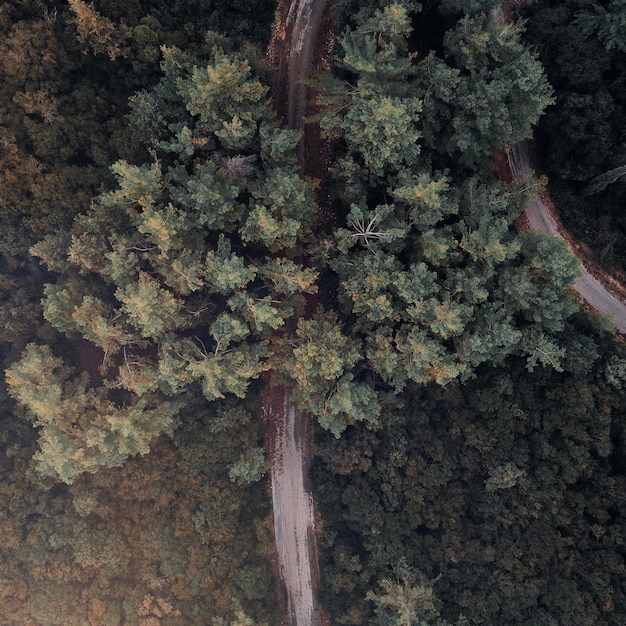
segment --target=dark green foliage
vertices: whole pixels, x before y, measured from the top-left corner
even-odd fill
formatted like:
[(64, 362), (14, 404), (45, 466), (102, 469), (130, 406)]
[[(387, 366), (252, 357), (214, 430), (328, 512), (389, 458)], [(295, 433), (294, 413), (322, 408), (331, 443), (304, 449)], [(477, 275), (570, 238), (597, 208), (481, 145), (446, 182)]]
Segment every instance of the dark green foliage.
[[(334, 621), (352, 624), (435, 624), (436, 613), (451, 623), (533, 625), (538, 623), (620, 625), (626, 617), (626, 599), (622, 583), (624, 539), (621, 532), (626, 516), (624, 453), (623, 395), (604, 378), (604, 365), (624, 358), (624, 349), (600, 333), (592, 333), (585, 348), (585, 368), (576, 372), (528, 374), (518, 360), (509, 360), (507, 371), (484, 369), (478, 381), (459, 386), (408, 390), (375, 435), (359, 424), (349, 428), (341, 442), (323, 436), (316, 476), (318, 502), (327, 525), (323, 574), (325, 585), (323, 600)], [(421, 621), (400, 620), (401, 608), (410, 600)], [(566, 331), (573, 335), (590, 330), (574, 326)]]
[(359, 342), (345, 335), (336, 315), (319, 311), (309, 320), (300, 320), (296, 329), (297, 344), (293, 351), (293, 363), (288, 363), (286, 373), (294, 379), (296, 386), (296, 398), (304, 407), (317, 417), (320, 424), (338, 438), (349, 423), (359, 420), (373, 425), (377, 423), (380, 407), (375, 391), (370, 384), (355, 381), (351, 371), (360, 357)]
[(0, 9), (0, 165), (0, 194), (3, 200), (0, 244), (4, 253), (25, 255), (27, 249), (45, 233), (69, 227), (75, 215), (85, 210), (101, 183), (108, 179), (107, 168), (117, 157), (134, 153), (133, 140), (122, 137), (128, 97), (138, 89), (152, 86), (159, 78), (160, 46), (175, 45), (196, 52), (204, 50), (207, 29), (219, 27), (220, 31), (262, 47), (266, 45), (274, 5), (268, 1), (223, 3), (206, 0), (174, 3), (161, 1), (101, 2), (44, 3), (33, 0), (21, 2), (6, 2)]
[[(445, 33), (436, 50), (427, 51), (421, 56), (408, 52), (413, 21), (421, 7), (390, 1), (383, 10), (378, 10), (341, 38), (340, 64), (355, 76), (349, 89), (344, 82), (328, 80), (323, 85), (328, 93), (320, 102), (332, 105), (322, 120), (322, 126), (332, 134), (340, 132), (349, 146), (357, 145), (367, 169), (380, 176), (385, 168), (399, 170), (402, 164), (419, 162), (420, 145), (454, 159), (455, 163), (474, 169), (482, 167), (507, 144), (527, 138), (545, 107), (552, 102), (551, 92), (535, 54), (522, 44), (519, 28), (487, 12), (464, 16)], [(398, 136), (405, 136), (402, 142), (396, 141)], [(382, 154), (370, 154), (373, 148)], [(395, 141), (396, 150), (389, 149)]]
[[(296, 170), (299, 134), (279, 126), (271, 110), (268, 89), (255, 74), (255, 51), (241, 39), (263, 40), (272, 7), (266, 2), (71, 2), (57, 10), (27, 1), (0, 8), (1, 108), (8, 122), (0, 130), (1, 243), (6, 267), (0, 287), (9, 395), (2, 393), (1, 485), (0, 615), (12, 616), (7, 624), (260, 626), (278, 623), (269, 566), (262, 421), (246, 409), (261, 393), (257, 379), (268, 369), (322, 425), (315, 477), (323, 521), (323, 602), (335, 623), (457, 626), (515, 624), (623, 625), (626, 614), (623, 578), (625, 367), (624, 349), (586, 320), (568, 291), (579, 267), (559, 240), (516, 230), (525, 191), (493, 182), (493, 159), (508, 144), (526, 137), (552, 97), (536, 55), (522, 42), (520, 27), (505, 22), (489, 0), (337, 2), (341, 31), (337, 66), (320, 78), (321, 124), (331, 143), (332, 177), (327, 190), (337, 229), (319, 234), (313, 185)], [(567, 38), (572, 22), (599, 62), (585, 63), (560, 114), (573, 136), (586, 137), (588, 120), (600, 130), (588, 153), (598, 161), (604, 136), (615, 130), (607, 117), (622, 110), (618, 56), (624, 53), (620, 2), (576, 4), (549, 14), (558, 37)], [(610, 160), (585, 172), (580, 188), (593, 200), (608, 197), (625, 184), (616, 148)], [(576, 54), (564, 46), (562, 66), (574, 69)], [(22, 259), (28, 247), (49, 273)], [(205, 30), (217, 26), (235, 38)]]
[[(163, 48), (163, 78), (155, 88), (134, 98), (131, 125), (144, 140), (148, 161), (136, 165), (122, 159), (112, 166), (117, 185), (94, 200), (90, 209), (76, 219), (68, 237), (50, 236), (31, 249), (58, 276), (44, 287), (43, 309), (46, 320), (70, 341), (87, 340), (102, 360), (98, 371), (75, 376), (71, 367), (81, 367), (80, 358), (62, 358), (47, 346), (31, 345), (7, 374), (11, 395), (27, 408), (36, 426), (41, 426), (41, 452), (37, 455), (38, 468), (71, 484), (79, 474), (121, 464), (129, 456), (146, 453), (160, 432), (170, 432), (183, 399), (169, 399), (190, 387), (211, 402), (228, 394), (243, 398), (251, 381), (270, 367), (268, 342), (273, 332), (302, 305), (302, 293), (315, 293), (316, 272), (290, 260), (310, 237), (316, 214), (311, 189), (295, 172), (284, 167), (298, 134), (277, 127), (267, 101), (267, 89), (253, 76), (248, 59), (216, 47), (204, 64), (175, 48)], [(244, 171), (231, 160), (240, 157), (255, 165)], [(164, 115), (142, 116), (148, 103)], [(269, 257), (280, 251), (285, 257)]]
[[(437, 58), (429, 59), (428, 64), (430, 83), (434, 90), (429, 97), (425, 97), (424, 114), (428, 121), (441, 115), (440, 109), (452, 108), (450, 118), (440, 120), (443, 129), (433, 132), (428, 145), (440, 151), (442, 140), (448, 154), (459, 156), (462, 164), (475, 165), (494, 155), (506, 145), (527, 138), (546, 106), (552, 103), (551, 90), (546, 81), (543, 70), (535, 54), (522, 44), (518, 27), (488, 13), (473, 17), (464, 17), (443, 37), (447, 63), (452, 69), (446, 85), (437, 85), (444, 79), (433, 66)], [(450, 97), (450, 89), (455, 94)]]
[(589, 245), (596, 256), (611, 269), (623, 269), (626, 265), (623, 251), (626, 247), (626, 226), (623, 219), (623, 205), (626, 192), (626, 183), (618, 174), (626, 164), (624, 129), (626, 121), (626, 48), (625, 6), (623, 2), (577, 1), (565, 3), (544, 0), (535, 3), (524, 12), (528, 18), (526, 38), (536, 45), (550, 81), (555, 88), (556, 104), (548, 110), (540, 125), (540, 137), (545, 166), (552, 180), (551, 190), (558, 209), (566, 226), (579, 238)]
[(476, 14), (485, 13), (501, 5), (497, 0), (442, 0), (438, 4), (438, 10), (444, 15), (464, 12), (463, 13), (470, 16)]
[[(340, 277), (340, 297), (355, 317), (355, 329), (364, 335), (365, 353), (371, 367), (382, 379), (399, 391), (409, 379), (418, 383), (434, 380), (443, 384), (458, 377), (465, 379), (472, 376), (476, 367), (484, 362), (501, 363), (511, 353), (528, 355), (528, 366), (531, 370), (537, 363), (558, 367), (563, 351), (550, 335), (563, 329), (563, 320), (578, 307), (564, 294), (577, 272), (576, 261), (558, 241), (533, 234), (520, 237), (511, 230), (514, 214), (499, 190), (478, 187), (473, 179), (462, 192), (460, 202), (447, 195), (439, 199), (443, 204), (450, 203), (448, 214), (459, 216), (444, 227), (421, 229), (409, 219), (409, 228), (399, 229), (393, 220), (407, 211), (407, 206), (379, 207), (361, 220), (351, 211), (352, 231), (338, 232), (340, 254), (331, 262)], [(389, 248), (402, 250), (403, 254), (395, 257), (388, 254)]]
[[(327, 260), (339, 279), (339, 299), (352, 328), (362, 337), (366, 364), (383, 382), (399, 392), (408, 381), (420, 383), (470, 378), (482, 362), (501, 363), (511, 354), (526, 354), (529, 370), (540, 364), (559, 368), (564, 351), (553, 336), (578, 305), (565, 295), (577, 272), (577, 262), (558, 241), (535, 235), (518, 235), (515, 222), (523, 192), (498, 186), (479, 173), (498, 149), (529, 134), (532, 125), (551, 98), (539, 62), (521, 43), (518, 29), (497, 16), (480, 13), (472, 18), (465, 16), (442, 37), (442, 57), (434, 50), (421, 59), (409, 51), (411, 12), (403, 3), (392, 3), (376, 11), (341, 39), (340, 68), (349, 71), (350, 82), (328, 74), (321, 81), (322, 126), (331, 139), (337, 139), (336, 206), (345, 213), (346, 227), (335, 231), (336, 250)], [(433, 169), (433, 163), (449, 164), (456, 176)], [(458, 167), (458, 161), (478, 172), (469, 175)]]
[[(626, 615), (626, 601), (621, 584), (624, 514), (622, 347), (574, 313), (579, 307), (565, 294), (577, 271), (577, 262), (557, 239), (517, 232), (516, 219), (525, 195), (520, 189), (499, 186), (483, 174), (492, 157), (507, 144), (525, 137), (551, 98), (540, 64), (521, 42), (519, 29), (484, 11), (490, 7), (449, 2), (440, 5), (450, 23), (433, 50), (413, 55), (407, 36), (420, 8), (395, 2), (359, 15), (352, 30), (344, 34), (337, 73), (322, 79), (322, 122), (336, 152), (334, 197), (345, 221), (326, 250), (326, 263), (338, 275), (339, 312), (354, 336), (362, 339), (362, 358), (353, 369), (366, 384), (397, 395), (379, 393), (380, 414), (374, 423), (347, 423), (340, 440), (322, 434), (315, 482), (326, 530), (322, 574), (325, 588), (322, 600), (335, 622), (349, 624), (622, 624)], [(377, 128), (378, 144), (362, 128), (375, 126), (379, 119), (393, 126)], [(404, 114), (377, 116), (373, 104)], [(394, 135), (408, 138), (400, 149), (390, 150)]]

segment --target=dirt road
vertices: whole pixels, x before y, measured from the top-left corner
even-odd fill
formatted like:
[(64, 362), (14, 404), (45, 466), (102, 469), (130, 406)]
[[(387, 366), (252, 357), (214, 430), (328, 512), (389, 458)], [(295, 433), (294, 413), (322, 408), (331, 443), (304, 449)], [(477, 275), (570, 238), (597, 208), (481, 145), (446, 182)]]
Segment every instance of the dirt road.
[[(619, 332), (626, 335), (626, 304), (617, 297), (583, 265), (581, 269), (581, 274), (574, 284), (574, 288), (581, 299), (601, 314), (611, 320)], [(530, 198), (525, 209), (526, 217), (531, 228), (555, 236), (562, 237), (559, 227), (543, 198), (536, 192)], [(531, 171), (531, 160), (527, 142), (522, 142), (511, 147), (507, 154), (509, 165), (513, 179), (524, 179)]]
[(302, 79), (308, 77), (313, 57), (313, 51), (318, 37), (321, 19), (327, 4), (327, 0), (294, 0), (291, 4), (287, 18), (286, 29), (292, 33), (291, 40), (291, 49), (289, 63), (289, 78), (287, 123), (290, 127), (301, 129), (304, 125), (304, 118), (306, 114), (308, 88), (302, 83)]
[[(271, 373), (263, 399), (264, 418), (269, 425), (267, 446), (271, 465), (272, 508), (277, 562), (283, 594), (286, 598), (286, 622), (288, 626), (322, 626), (322, 608), (316, 599), (319, 579), (317, 543), (315, 532), (314, 502), (308, 479), (311, 456), (312, 434), (312, 418), (299, 409), (292, 400), (290, 387), (284, 386), (271, 387)], [(328, 0), (291, 0), (291, 5), (282, 0), (277, 10), (274, 27), (275, 37), (270, 45), (269, 56), (275, 63), (277, 71), (274, 92), (274, 105), (278, 114), (283, 116), (290, 128), (303, 129), (308, 105), (308, 89), (302, 80), (310, 77), (316, 54), (328, 37), (322, 26)], [(308, 136), (306, 132), (298, 147), (298, 157), (303, 173), (310, 173), (306, 157)], [(287, 330), (296, 323), (294, 319), (286, 324)]]
[(292, 626), (322, 626), (321, 610), (317, 602), (318, 557), (314, 526), (314, 507), (308, 479), (310, 460), (311, 420), (292, 402), (287, 388), (279, 387), (266, 394), (267, 401), (263, 408), (266, 413), (266, 419), (273, 420), (271, 479), (275, 542), (281, 579), (284, 585), (287, 602), (287, 625)]

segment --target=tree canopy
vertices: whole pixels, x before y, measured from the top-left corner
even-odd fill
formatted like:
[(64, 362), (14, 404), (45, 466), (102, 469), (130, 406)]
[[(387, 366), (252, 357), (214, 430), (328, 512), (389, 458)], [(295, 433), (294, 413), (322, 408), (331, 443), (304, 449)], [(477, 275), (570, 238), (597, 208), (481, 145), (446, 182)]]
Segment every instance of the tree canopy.
[[(624, 459), (624, 349), (600, 321), (587, 318), (570, 292), (579, 264), (560, 240), (520, 229), (519, 220), (531, 180), (510, 184), (497, 181), (497, 158), (512, 143), (528, 138), (545, 109), (544, 139), (555, 146), (553, 171), (577, 180), (581, 198), (599, 198), (622, 187), (624, 166), (610, 114), (621, 111), (622, 2), (536, 3), (528, 27), (505, 20), (492, 0), (422, 2), (340, 0), (333, 11), (337, 33), (334, 60), (309, 84), (317, 97), (316, 115), (306, 122), (321, 126), (329, 176), (311, 181), (298, 163), (296, 148), (304, 136), (283, 126), (272, 111), (270, 76), (257, 50), (269, 33), (269, 3), (81, 2), (54, 9), (29, 0), (0, 8), (0, 111), (1, 249), (0, 314), (6, 386), (2, 391), (0, 523), (5, 540), (0, 561), (0, 613), (14, 616), (14, 624), (267, 625), (279, 622), (271, 576), (264, 429), (258, 399), (268, 380), (281, 386), (318, 423), (314, 481), (322, 518), (322, 601), (333, 623), (378, 625), (567, 624), (619, 626), (626, 614), (623, 586)], [(591, 161), (571, 147), (589, 131)], [(600, 155), (603, 135), (611, 136), (611, 155)], [(598, 58), (578, 60), (582, 43)]]
[[(57, 277), (44, 288), (43, 314), (56, 331), (88, 341), (102, 351), (101, 379), (71, 387), (123, 411), (134, 410), (130, 425), (115, 439), (107, 435), (115, 419), (99, 420), (97, 429), (112, 456), (103, 464), (114, 465), (144, 444), (127, 447), (124, 439), (145, 440), (135, 432), (152, 402), (167, 404), (191, 386), (211, 401), (230, 395), (245, 398), (249, 383), (271, 367), (287, 378), (301, 403), (337, 436), (356, 419), (377, 425), (385, 393), (402, 391), (406, 384), (468, 380), (483, 363), (502, 364), (510, 355), (524, 355), (529, 371), (538, 366), (559, 368), (564, 352), (559, 336), (577, 305), (566, 293), (577, 272), (576, 262), (557, 240), (517, 233), (515, 221), (524, 192), (503, 187), (486, 178), (486, 163), (509, 142), (526, 137), (542, 108), (551, 100), (536, 57), (522, 46), (518, 30), (495, 15), (476, 12), (461, 17), (442, 37), (440, 49), (420, 55), (410, 50), (416, 7), (392, 1), (343, 35), (337, 73), (330, 71), (321, 79), (321, 125), (337, 148), (333, 204), (339, 224), (320, 259), (313, 187), (297, 172), (294, 150), (300, 135), (279, 126), (268, 103), (268, 90), (253, 73), (249, 57), (229, 50), (217, 36), (205, 61), (174, 47), (162, 47), (161, 80), (151, 89), (137, 92), (130, 101), (129, 132), (136, 138), (135, 160), (119, 160), (111, 167), (116, 182), (77, 217), (68, 235), (50, 234), (31, 249)], [(493, 90), (495, 118), (472, 110), (470, 101), (485, 102), (485, 90)], [(9, 378), (12, 395), (28, 404), (18, 363)], [(334, 282), (336, 301), (316, 299), (320, 280)], [(309, 309), (291, 337), (283, 332), (287, 320), (302, 316)], [(78, 465), (64, 476), (95, 470), (97, 465)], [(38, 356), (36, 345), (25, 351), (22, 363)], [(433, 79), (432, 72), (450, 74), (454, 82)], [(164, 423), (150, 431), (155, 436), (176, 413), (173, 407)], [(446, 83), (451, 90), (449, 96), (433, 92)], [(449, 130), (457, 124), (467, 139)], [(78, 447), (90, 446), (88, 437)]]
[[(82, 337), (102, 351), (101, 382), (82, 376), (79, 383), (64, 373), (55, 396), (59, 412), (42, 415), (36, 389), (46, 385), (47, 371), (67, 371), (67, 365), (44, 346), (29, 345), (21, 361), (8, 372), (9, 391), (55, 431), (42, 429), (42, 462), (45, 467), (56, 467), (56, 455), (64, 459), (59, 476), (70, 483), (81, 471), (94, 471), (100, 465), (118, 465), (130, 454), (146, 452), (151, 438), (170, 428), (177, 404), (168, 400), (196, 383), (209, 401), (230, 394), (244, 398), (249, 383), (267, 369), (271, 333), (302, 307), (302, 294), (315, 292), (316, 273), (290, 259), (309, 237), (315, 220), (315, 206), (310, 188), (288, 164), (298, 136), (276, 124), (267, 101), (267, 89), (251, 73), (249, 61), (240, 55), (228, 55), (218, 47), (203, 66), (180, 50), (163, 48), (163, 80), (152, 90), (135, 96), (130, 117), (148, 160), (141, 165), (119, 160), (112, 168), (117, 183), (93, 202), (90, 210), (78, 217), (63, 243), (55, 233), (31, 249), (58, 278), (45, 286), (44, 317), (53, 327), (70, 338)], [(81, 405), (89, 436), (68, 435), (79, 454), (56, 454), (56, 430), (69, 429), (82, 409), (68, 411), (65, 396)], [(252, 169), (242, 173), (228, 161), (248, 157)], [(144, 116), (148, 106), (162, 115)], [(162, 410), (163, 419), (155, 419), (152, 410)], [(102, 457), (91, 451), (100, 445)], [(145, 434), (142, 423), (151, 425)]]

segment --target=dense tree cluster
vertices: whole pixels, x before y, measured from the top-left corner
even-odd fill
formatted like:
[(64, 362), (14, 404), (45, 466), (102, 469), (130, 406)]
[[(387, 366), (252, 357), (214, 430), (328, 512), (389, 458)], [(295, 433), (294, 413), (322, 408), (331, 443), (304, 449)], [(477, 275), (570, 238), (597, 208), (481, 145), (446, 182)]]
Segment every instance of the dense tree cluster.
[(399, 398), (383, 427), (375, 433), (358, 424), (350, 427), (338, 442), (331, 437), (320, 438), (320, 454), (315, 473), (318, 501), (325, 524), (322, 576), (325, 586), (322, 601), (339, 624), (514, 624), (518, 626), (540, 624), (621, 625), (626, 615), (626, 599), (623, 586), (623, 521), (626, 514), (624, 452), (624, 398), (621, 383), (607, 382), (609, 363), (625, 358), (623, 347), (616, 348), (606, 335), (586, 329), (585, 356), (578, 364), (570, 363), (563, 373), (526, 372), (519, 358), (508, 360), (507, 369), (484, 368), (479, 379), (462, 385), (410, 387)]
[[(536, 56), (523, 46), (518, 30), (487, 11), (492, 3), (441, 3), (442, 18), (431, 5), (412, 15), (410, 3), (395, 2), (373, 7), (348, 20), (335, 73), (321, 80), (322, 124), (334, 146), (335, 201), (344, 210), (346, 225), (338, 231), (327, 261), (339, 278), (338, 298), (348, 324), (363, 340), (365, 357), (380, 389), (385, 384), (400, 394), (384, 397), (376, 429), (366, 423), (350, 425), (339, 440), (320, 434), (316, 486), (325, 526), (322, 576), (325, 586), (322, 601), (339, 624), (621, 624), (626, 614), (622, 585), (624, 500), (623, 349), (609, 336), (570, 314), (576, 308), (564, 293), (576, 271), (575, 263), (555, 240), (515, 231), (520, 189), (498, 187), (489, 175), (496, 152), (526, 136), (551, 97)], [(429, 29), (441, 35), (431, 50), (421, 50), (410, 29)]]
[[(142, 333), (149, 321), (138, 309), (140, 297), (152, 298), (151, 307), (179, 313), (179, 299), (156, 290), (152, 267), (137, 267), (137, 288), (122, 286), (125, 321), (114, 322), (114, 285), (67, 257), (72, 222), (81, 213), (85, 231), (90, 223), (94, 236), (96, 208), (89, 214), (92, 198), (115, 181), (109, 165), (122, 157), (129, 172), (145, 159), (146, 147), (128, 128), (129, 96), (141, 89), (150, 92), (161, 77), (162, 46), (178, 46), (193, 55), (211, 51), (206, 30), (217, 28), (245, 45), (252, 57), (266, 46), (273, 9), (271, 2), (80, 2), (43, 2), (25, 0), (0, 6), (0, 137), (0, 216), (0, 305), (2, 370), (30, 344), (25, 359), (11, 369), (6, 378), (25, 411), (8, 398), (4, 384), (0, 390), (2, 458), (2, 548), (0, 622), (16, 625), (89, 624), (210, 624), (215, 625), (276, 624), (273, 582), (267, 560), (272, 541), (264, 523), (269, 507), (257, 483), (266, 471), (260, 422), (243, 406), (214, 405), (209, 411), (199, 390), (186, 394), (184, 403), (138, 380), (138, 370), (155, 357)], [(40, 241), (41, 254), (62, 262), (58, 272), (47, 272), (27, 250)], [(122, 362), (138, 393), (127, 391), (114, 379)], [(120, 464), (127, 456), (139, 454), (122, 469), (93, 474), (98, 468)], [(237, 152), (225, 161), (233, 173), (242, 172)], [(110, 234), (120, 233), (128, 222), (119, 222)], [(158, 438), (162, 432), (172, 433), (173, 439)]]
[[(533, 234), (517, 234), (516, 219), (524, 194), (520, 188), (502, 188), (487, 173), (498, 150), (527, 136), (543, 108), (552, 101), (537, 58), (523, 47), (518, 29), (488, 12), (462, 16), (442, 37), (441, 48), (421, 54), (410, 50), (414, 15), (408, 3), (393, 2), (377, 10), (341, 37), (338, 70), (320, 79), (321, 125), (336, 150), (334, 204), (346, 223), (334, 233), (332, 250), (326, 253), (326, 262), (337, 278), (340, 309), (352, 333), (361, 338), (361, 361), (356, 361), (354, 375), (362, 378), (364, 369), (370, 373), (372, 385), (400, 392), (407, 382), (423, 383), (470, 379), (482, 362), (501, 363), (511, 354), (525, 354), (530, 371), (538, 365), (559, 368), (564, 349), (556, 336), (577, 306), (566, 293), (577, 272), (576, 262), (557, 240)], [(333, 428), (337, 434), (344, 425), (337, 424)]]
[[(262, 481), (267, 468), (257, 399), (267, 370), (321, 424), (315, 482), (324, 521), (322, 587), (333, 624), (440, 624), (622, 624), (626, 614), (623, 586), (624, 459), (625, 351), (599, 322), (588, 321), (569, 291), (579, 266), (560, 240), (518, 231), (517, 220), (532, 180), (509, 186), (497, 182), (493, 165), (507, 145), (525, 139), (554, 98), (538, 56), (489, 0), (337, 2), (336, 63), (315, 81), (320, 123), (328, 147), (330, 176), (321, 183), (303, 178), (295, 155), (300, 136), (277, 121), (254, 47), (267, 37), (268, 2), (82, 2), (47, 6), (29, 0), (0, 9), (0, 111), (1, 248), (0, 315), (7, 387), (2, 396), (2, 549), (0, 613), (16, 616), (11, 624), (264, 625), (278, 623), (268, 561), (271, 542), (264, 520), (269, 508)], [(571, 28), (608, 58), (606, 69), (586, 66), (615, 112), (620, 112), (620, 1), (558, 7), (542, 1), (536, 10), (552, 18), (564, 68), (577, 63)], [(610, 157), (582, 159), (551, 113), (556, 168), (586, 172), (577, 179), (590, 199), (620, 188), (624, 165), (616, 138)], [(320, 221), (314, 192), (320, 183), (333, 216)], [(539, 21), (531, 17), (531, 33), (543, 54)], [(565, 86), (555, 83), (557, 112), (562, 110)], [(598, 113), (584, 98), (578, 110), (589, 116)]]
[(268, 560), (272, 537), (265, 521), (269, 509), (263, 490), (245, 477), (246, 454), (253, 457), (263, 434), (261, 425), (246, 408), (223, 404), (208, 410), (205, 402), (195, 400), (186, 407), (174, 437), (158, 439), (150, 454), (128, 461), (122, 468), (79, 477), (70, 487), (41, 479), (29, 466), (33, 450), (27, 434), (17, 424), (10, 428), (5, 422), (2, 434), (2, 475), (0, 524), (3, 540), (0, 549), (0, 610), (3, 624), (93, 626), (131, 624), (139, 626), (184, 625), (236, 626), (250, 623), (272, 626), (280, 621), (273, 600), (276, 594)]
[(117, 158), (132, 149), (121, 136), (129, 96), (139, 88), (153, 84), (158, 78), (161, 45), (175, 45), (197, 51), (203, 49), (206, 30), (219, 26), (223, 32), (233, 32), (264, 45), (269, 33), (268, 21), (271, 17), (271, 2), (231, 2), (227, 4), (205, 0), (175, 3), (159, 1), (101, 2), (94, 4), (78, 0), (68, 3), (28, 1), (4, 4), (0, 10), (0, 105), (3, 113), (0, 128), (0, 190), (3, 200), (0, 240), (3, 254), (22, 254), (46, 232), (68, 228), (76, 214), (85, 210), (101, 182), (107, 178), (107, 167)]
[[(0, 9), (0, 186), (0, 291), (1, 351), (10, 363), (31, 340), (51, 342), (50, 326), (42, 319), (41, 287), (47, 276), (28, 254), (29, 247), (51, 233), (68, 231), (76, 215), (85, 212), (102, 185), (111, 183), (110, 164), (121, 157), (133, 160), (136, 156), (135, 139), (127, 131), (128, 97), (139, 89), (152, 87), (160, 78), (161, 45), (175, 45), (198, 54), (207, 50), (206, 29), (218, 28), (251, 46), (266, 47), (273, 7), (269, 1), (218, 3), (209, 0), (175, 3), (158, 0), (121, 2), (43, 2), (36, 0), (3, 3)], [(101, 46), (120, 45), (120, 54), (108, 54)]]
[(31, 249), (57, 277), (44, 287), (43, 314), (48, 323), (72, 341), (84, 340), (101, 351), (100, 377), (72, 375), (61, 355), (56, 355), (46, 346), (31, 344), (6, 374), (10, 393), (25, 406), (41, 430), (40, 470), (71, 483), (80, 473), (122, 463), (129, 455), (147, 452), (151, 438), (170, 430), (180, 401), (177, 396), (195, 383), (210, 402), (227, 394), (244, 398), (249, 382), (268, 369), (270, 334), (302, 309), (304, 293), (316, 292), (315, 273), (289, 259), (309, 236), (316, 214), (310, 190), (293, 167), (297, 134), (276, 126), (267, 102), (267, 88), (252, 76), (248, 60), (216, 47), (204, 66), (177, 48), (163, 48), (163, 78), (154, 89), (134, 95), (130, 117), (133, 135), (143, 145), (148, 162), (138, 165), (119, 160), (113, 167), (117, 185), (97, 198), (89, 210), (77, 218), (70, 232), (50, 234)]

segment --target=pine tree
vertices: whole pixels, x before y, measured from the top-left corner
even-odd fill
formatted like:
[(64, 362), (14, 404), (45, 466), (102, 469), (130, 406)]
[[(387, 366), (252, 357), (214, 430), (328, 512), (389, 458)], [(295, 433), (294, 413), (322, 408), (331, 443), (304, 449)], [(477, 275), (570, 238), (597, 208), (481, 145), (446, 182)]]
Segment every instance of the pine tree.
[(74, 15), (79, 41), (86, 47), (96, 53), (107, 53), (110, 59), (114, 60), (119, 56), (124, 56), (124, 51), (121, 46), (124, 38), (122, 33), (115, 27), (111, 21), (97, 12), (93, 5), (88, 4), (82, 0), (69, 0), (69, 6)]
[(21, 360), (6, 371), (10, 394), (26, 407), (34, 425), (40, 428), (39, 439), (40, 450), (34, 457), (37, 468), (43, 475), (57, 478), (69, 484), (84, 472), (95, 472), (102, 467), (112, 467), (122, 464), (129, 456), (147, 453), (154, 438), (164, 432), (171, 432), (174, 415), (178, 409), (177, 404), (149, 395), (134, 399), (129, 405), (118, 406), (110, 400), (106, 388), (90, 386), (88, 374), (72, 378), (69, 369), (61, 359), (53, 355), (49, 347), (30, 344), (27, 348)]
[[(80, 338), (102, 350), (102, 386), (91, 387), (87, 379), (78, 377), (45, 346), (30, 349), (8, 374), (13, 394), (41, 424), (39, 469), (70, 483), (82, 472), (123, 463), (128, 456), (146, 453), (152, 440), (161, 432), (170, 432), (184, 390), (213, 402), (229, 395), (244, 399), (250, 382), (270, 368), (269, 340), (287, 319), (304, 309), (304, 294), (315, 293), (318, 273), (296, 259), (311, 238), (316, 209), (310, 185), (290, 168), (298, 135), (277, 126), (266, 100), (267, 89), (252, 74), (248, 60), (215, 47), (207, 64), (201, 65), (174, 48), (164, 50), (162, 81), (149, 93), (140, 94), (134, 99), (135, 114), (130, 116), (150, 152), (142, 163), (119, 160), (111, 167), (116, 183), (98, 196), (66, 236), (50, 236), (32, 249), (58, 275), (56, 281), (45, 286), (44, 316), (69, 342)], [(49, 388), (56, 398), (40, 399), (45, 368), (65, 372), (58, 385)], [(251, 169), (244, 175), (228, 166), (234, 150), (249, 161), (263, 159), (263, 167)], [(26, 385), (25, 373), (37, 356), (36, 387)], [(53, 413), (46, 415), (41, 403), (54, 403)]]

